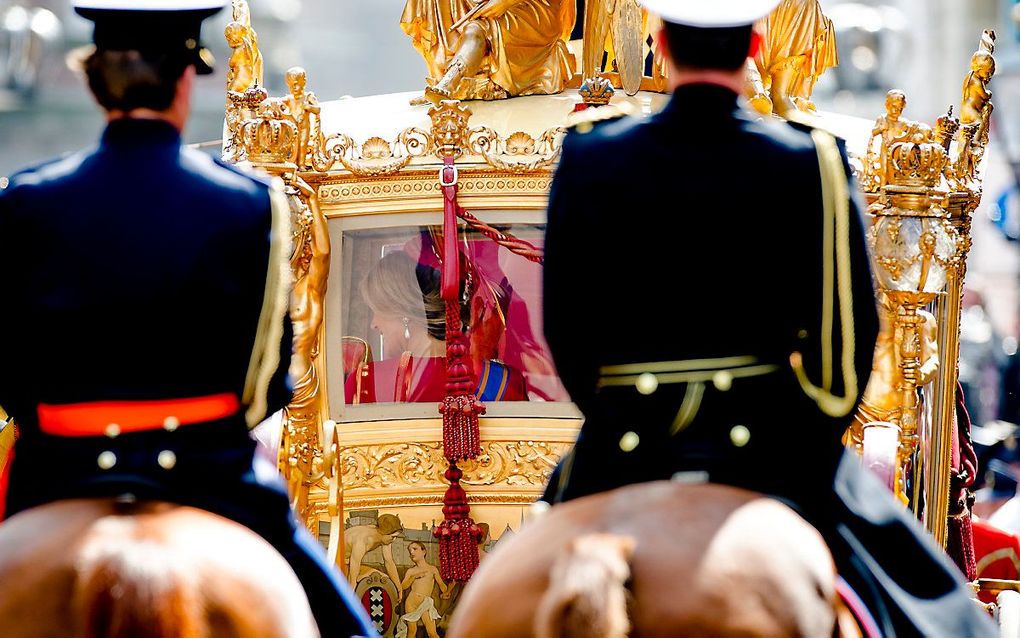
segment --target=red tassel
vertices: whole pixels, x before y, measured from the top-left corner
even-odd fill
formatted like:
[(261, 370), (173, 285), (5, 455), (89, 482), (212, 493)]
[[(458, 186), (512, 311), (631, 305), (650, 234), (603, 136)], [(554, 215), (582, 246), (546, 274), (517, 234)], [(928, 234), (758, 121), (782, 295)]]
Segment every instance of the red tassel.
[(467, 581), (479, 565), (479, 554), (478, 545), (484, 533), (469, 516), (470, 509), (465, 492), (459, 482), (463, 472), (452, 462), (445, 475), (451, 484), (445, 493), (443, 512), (446, 519), (432, 531), (438, 539), (441, 577), (445, 580)]
[(446, 305), (447, 393), (438, 408), (443, 417), (444, 456), (452, 463), (465, 459), (475, 458), (481, 453), (479, 425), (479, 416), (485, 412), (484, 406), (475, 397), (473, 393), (476, 383), (468, 356), (468, 347), (466, 339), (461, 329), (458, 301), (447, 301)]

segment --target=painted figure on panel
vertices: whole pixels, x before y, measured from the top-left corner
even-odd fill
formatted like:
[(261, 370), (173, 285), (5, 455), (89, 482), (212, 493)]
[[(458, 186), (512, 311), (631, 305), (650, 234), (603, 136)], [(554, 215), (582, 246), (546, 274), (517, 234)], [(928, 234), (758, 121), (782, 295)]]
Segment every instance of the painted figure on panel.
[(403, 587), (393, 558), (392, 543), (403, 531), (403, 526), (398, 516), (390, 514), (381, 514), (376, 525), (359, 525), (347, 529), (344, 534), (345, 552), (348, 557), (348, 565), (347, 574), (350, 585), (355, 588), (358, 581), (379, 570), (363, 565), (364, 555), (377, 548), (381, 548), (386, 572), (398, 590), (398, 601), (403, 595)]
[(437, 567), (426, 561), (426, 546), (419, 541), (412, 541), (408, 546), (408, 552), (415, 565), (406, 571), (401, 587), (408, 591), (404, 607), (407, 612), (402, 617), (396, 633), (397, 638), (416, 638), (418, 622), (423, 624), (429, 638), (438, 638), (436, 623), (441, 617), (437, 609), (432, 595), (435, 587), (439, 587), (442, 599), (448, 599), (453, 591), (442, 578)]

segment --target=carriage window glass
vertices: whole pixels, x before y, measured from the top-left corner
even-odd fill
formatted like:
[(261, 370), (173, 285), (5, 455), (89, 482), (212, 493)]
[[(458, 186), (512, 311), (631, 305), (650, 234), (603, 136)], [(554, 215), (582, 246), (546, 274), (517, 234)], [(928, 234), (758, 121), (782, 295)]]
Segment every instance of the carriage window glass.
[[(345, 400), (348, 405), (439, 402), (446, 393), (446, 308), (441, 296), (441, 226), (406, 227), (348, 231), (342, 235), (345, 275), (342, 280), (344, 334), (340, 343), (343, 365)], [(474, 372), (475, 394), (483, 401), (570, 401), (556, 374), (541, 328), (541, 265), (513, 253), (480, 233), (462, 230), (460, 238), (462, 284), (456, 311), (466, 330), (469, 358)], [(508, 224), (499, 228), (541, 248), (545, 226), (534, 224)]]

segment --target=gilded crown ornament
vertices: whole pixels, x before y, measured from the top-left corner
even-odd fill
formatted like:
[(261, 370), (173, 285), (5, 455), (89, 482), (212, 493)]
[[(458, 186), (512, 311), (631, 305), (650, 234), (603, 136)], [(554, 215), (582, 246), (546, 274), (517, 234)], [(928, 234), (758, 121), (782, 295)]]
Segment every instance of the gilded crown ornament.
[(609, 103), (615, 92), (615, 90), (611, 82), (600, 75), (596, 75), (585, 80), (580, 87), (579, 92), (585, 105), (590, 106), (603, 106)]
[(278, 98), (264, 100), (258, 108), (254, 118), (246, 121), (242, 124), (240, 137), (248, 160), (259, 165), (293, 165), (295, 161), (295, 152), (298, 140), (298, 128), (286, 112), (284, 103)]
[(890, 151), (889, 176), (890, 186), (925, 189), (934, 189), (940, 185), (948, 159), (947, 151), (942, 145), (933, 141), (915, 142), (911, 141), (896, 143)]

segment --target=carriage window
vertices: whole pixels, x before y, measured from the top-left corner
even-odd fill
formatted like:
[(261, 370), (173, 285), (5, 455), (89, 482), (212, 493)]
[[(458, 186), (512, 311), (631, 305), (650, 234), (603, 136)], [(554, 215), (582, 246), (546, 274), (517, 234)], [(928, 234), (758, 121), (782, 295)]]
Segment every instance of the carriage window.
[[(341, 339), (345, 398), (347, 404), (439, 402), (446, 393), (446, 308), (441, 296), (441, 227), (417, 226), (343, 232), (344, 275), (342, 286), (344, 335)], [(500, 246), (481, 234), (468, 231), (460, 236), (462, 282), (457, 311), (467, 334), (469, 357), (475, 375), (476, 395), (483, 401), (569, 401), (556, 375), (541, 329), (541, 266)], [(509, 224), (499, 229), (541, 247), (545, 227), (534, 224)]]

